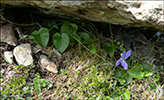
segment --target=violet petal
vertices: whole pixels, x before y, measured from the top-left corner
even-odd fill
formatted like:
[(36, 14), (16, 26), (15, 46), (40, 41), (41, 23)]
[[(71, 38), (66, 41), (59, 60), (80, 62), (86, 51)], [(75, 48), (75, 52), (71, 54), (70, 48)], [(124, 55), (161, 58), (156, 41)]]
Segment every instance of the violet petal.
[(125, 54), (126, 51), (124, 49), (124, 51), (121, 58), (124, 59), (126, 55)]
[(121, 60), (120, 58), (118, 61), (117, 59), (116, 66), (118, 66), (120, 64)]
[(128, 63), (127, 65), (126, 61), (122, 60), (121, 63), (121, 64), (124, 68), (126, 71), (128, 68)]
[(131, 50), (128, 50), (125, 56), (125, 60), (126, 59), (130, 56), (131, 56)]

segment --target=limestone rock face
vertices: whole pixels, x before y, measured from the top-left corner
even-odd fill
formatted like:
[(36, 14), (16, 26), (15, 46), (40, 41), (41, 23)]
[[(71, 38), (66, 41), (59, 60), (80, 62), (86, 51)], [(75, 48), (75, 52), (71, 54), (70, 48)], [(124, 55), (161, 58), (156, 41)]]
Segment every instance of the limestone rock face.
[(67, 16), (79, 19), (79, 18), (93, 21), (110, 23), (113, 24), (125, 25), (131, 27), (131, 26), (136, 27), (152, 27), (160, 31), (164, 31), (164, 4), (163, 0), (146, 1), (144, 0), (133, 0), (135, 1), (129, 0), (102, 0), (104, 1), (96, 0), (88, 0), (90, 1), (82, 0), (67, 0), (69, 1), (63, 0), (33, 0), (11, 1), (1, 0), (1, 4), (8, 4), (14, 6), (26, 6), (30, 5), (36, 7), (37, 6), (40, 11), (45, 13), (46, 14), (56, 15), (56, 14), (60, 16), (63, 15), (63, 16)]
[(23, 66), (33, 65), (33, 58), (31, 54), (32, 53), (31, 49), (31, 45), (27, 43), (25, 44), (21, 44), (18, 46), (14, 48), (13, 53), (14, 56), (16, 60), (19, 65), (25, 65)]

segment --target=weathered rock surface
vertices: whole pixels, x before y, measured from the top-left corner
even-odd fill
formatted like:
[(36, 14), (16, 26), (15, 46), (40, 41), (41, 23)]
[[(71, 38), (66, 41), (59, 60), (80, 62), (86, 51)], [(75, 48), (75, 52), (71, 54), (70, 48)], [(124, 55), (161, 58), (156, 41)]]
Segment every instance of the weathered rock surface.
[(115, 24), (138, 27), (152, 27), (160, 31), (164, 31), (164, 4), (163, 0), (146, 1), (142, 0), (134, 0), (136, 1), (127, 0), (121, 1), (123, 0), (106, 0), (102, 1), (96, 0), (88, 1), (82, 0), (76, 1), (78, 0), (67, 0), (69, 1), (63, 0), (53, 0), (55, 1), (49, 0), (35, 0), (15, 1), (11, 1), (1, 0), (1, 4), (8, 4), (14, 6), (26, 6), (30, 5), (35, 7), (37, 6), (40, 11), (45, 13), (48, 14), (54, 15), (55, 14), (67, 16), (75, 18), (80, 18), (89, 20), (94, 21), (112, 23), (110, 24)]
[(44, 55), (41, 55), (40, 58), (40, 66), (47, 69), (49, 71), (54, 73), (58, 73), (57, 66), (54, 64), (56, 63), (54, 63), (48, 59), (48, 57)]
[(4, 54), (5, 60), (11, 64), (13, 63), (13, 55), (12, 51), (5, 51)]
[(25, 65), (23, 66), (33, 65), (33, 58), (31, 54), (32, 53), (31, 49), (31, 45), (27, 43), (25, 44), (21, 44), (18, 46), (14, 48), (13, 53), (16, 60), (19, 65)]
[(8, 25), (5, 25), (1, 27), (0, 28), (0, 33), (1, 41), (7, 43), (11, 45), (16, 46), (17, 42), (17, 37), (16, 39), (15, 34), (11, 24), (6, 24)]

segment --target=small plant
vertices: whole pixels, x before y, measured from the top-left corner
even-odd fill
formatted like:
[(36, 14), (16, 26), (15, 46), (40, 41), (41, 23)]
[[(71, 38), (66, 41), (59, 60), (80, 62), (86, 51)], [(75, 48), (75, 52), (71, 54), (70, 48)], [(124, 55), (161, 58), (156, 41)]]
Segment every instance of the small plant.
[(142, 64), (144, 65), (138, 63), (133, 66), (134, 67), (130, 66), (132, 68), (130, 69), (129, 70), (128, 65), (126, 61), (125, 61), (131, 54), (131, 50), (127, 51), (127, 53), (126, 53), (125, 49), (122, 55), (121, 53), (121, 58), (118, 60), (117, 60), (115, 65), (118, 66), (121, 62), (121, 64), (124, 68), (126, 70), (118, 71), (120, 70), (115, 70), (114, 75), (115, 78), (119, 80), (119, 81), (122, 85), (127, 82), (128, 84), (131, 80), (132, 81), (133, 78), (142, 79), (145, 77), (148, 77), (153, 75), (153, 73), (151, 71), (151, 66), (149, 66), (145, 64)]
[(30, 93), (29, 87), (24, 85), (26, 84), (26, 78), (22, 76), (18, 77), (11, 77), (9, 81), (5, 83), (6, 84), (2, 86), (4, 87), (0, 87), (1, 97), (0, 96), (1, 100), (4, 100), (8, 98), (18, 99), (22, 100), (25, 95)]
[(36, 90), (36, 92), (39, 98), (39, 100), (42, 100), (41, 88), (44, 87), (42, 88), (50, 89), (52, 86), (52, 84), (51, 84), (47, 81), (43, 79), (40, 79), (40, 74), (38, 73), (34, 75), (38, 78), (35, 78), (33, 79), (34, 85), (32, 88), (35, 90)]
[[(78, 44), (77, 40), (80, 40), (78, 41), (84, 44), (89, 44), (94, 43), (93, 39), (86, 33), (81, 33), (83, 34), (79, 35), (76, 33), (78, 29), (77, 25), (73, 23), (67, 22), (69, 21), (64, 21), (61, 27), (60, 32), (61, 33), (57, 32), (54, 34), (53, 34), (52, 38), (53, 44), (57, 49), (60, 53), (63, 53), (69, 45), (73, 45), (75, 42), (75, 40)], [(35, 31), (31, 33), (30, 38), (31, 39), (44, 48), (46, 48), (49, 40), (49, 30), (45, 28), (40, 28), (39, 31)], [(95, 47), (96, 46), (92, 45), (88, 48), (92, 50), (93, 50), (94, 47), (94, 53), (95, 51)], [(54, 25), (50, 30), (55, 27), (56, 28), (58, 29), (57, 25)]]
[(68, 46), (69, 45), (73, 45), (75, 43), (76, 39), (77, 39), (84, 44), (89, 44), (94, 43), (94, 42), (87, 33), (82, 33), (80, 36), (76, 33), (78, 29), (77, 25), (73, 23), (68, 22), (64, 22), (62, 25), (60, 32), (59, 34), (58, 32), (54, 34), (52, 38), (53, 42), (53, 43), (57, 49), (58, 49), (60, 53), (63, 53), (66, 49)]
[(111, 44), (105, 44), (103, 47), (103, 48), (106, 52), (111, 58), (114, 56), (115, 44), (109, 45)]

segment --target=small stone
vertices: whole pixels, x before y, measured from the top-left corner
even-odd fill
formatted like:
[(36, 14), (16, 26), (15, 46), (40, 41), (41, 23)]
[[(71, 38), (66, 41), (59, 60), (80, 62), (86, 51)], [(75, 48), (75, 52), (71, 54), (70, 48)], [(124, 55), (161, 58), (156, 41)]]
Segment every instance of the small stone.
[(16, 46), (17, 42), (17, 40), (15, 36), (15, 33), (14, 32), (11, 24), (6, 24), (8, 25), (5, 25), (1, 27), (0, 28), (1, 31), (0, 32), (1, 35), (0, 36), (2, 38), (0, 38), (2, 42), (8, 43), (10, 45)]
[(12, 51), (5, 51), (4, 54), (5, 60), (11, 64), (13, 63), (13, 55)]
[(43, 55), (41, 55), (40, 58), (40, 66), (47, 69), (49, 71), (54, 73), (58, 73), (57, 67), (56, 64), (49, 60), (47, 56)]
[(23, 66), (33, 65), (33, 58), (31, 54), (32, 53), (31, 49), (31, 45), (27, 43), (26, 44), (22, 44), (14, 48), (14, 49), (13, 53), (16, 60), (19, 65), (25, 65)]

